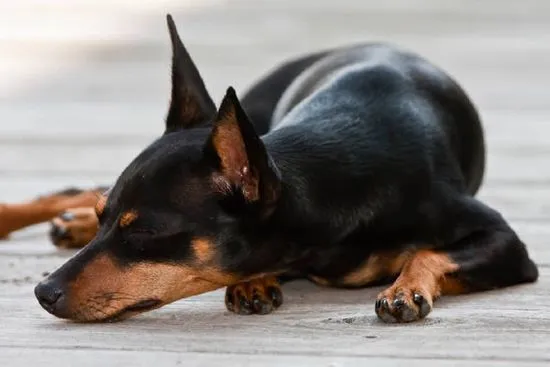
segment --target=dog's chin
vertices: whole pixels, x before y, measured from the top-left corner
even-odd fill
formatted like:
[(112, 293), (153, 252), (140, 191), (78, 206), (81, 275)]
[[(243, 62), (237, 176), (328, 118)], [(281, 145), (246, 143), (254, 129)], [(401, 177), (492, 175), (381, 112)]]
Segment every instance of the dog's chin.
[(138, 302), (126, 307), (119, 311), (105, 318), (94, 319), (84, 321), (87, 322), (106, 323), (110, 323), (119, 322), (130, 318), (139, 314), (147, 312), (160, 307), (164, 304), (161, 300), (155, 299), (147, 299)]

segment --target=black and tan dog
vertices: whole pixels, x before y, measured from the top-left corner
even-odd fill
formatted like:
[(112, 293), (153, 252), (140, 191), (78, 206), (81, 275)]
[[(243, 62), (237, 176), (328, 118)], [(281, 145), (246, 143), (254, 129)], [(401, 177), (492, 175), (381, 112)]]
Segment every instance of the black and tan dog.
[[(278, 277), (305, 277), (325, 286), (362, 287), (394, 279), (393, 284), (379, 295), (374, 310), (385, 322), (408, 322), (426, 317), (438, 296), (491, 289), (537, 280), (537, 268), (529, 258), (525, 246), (500, 214), (473, 198), (482, 180), (485, 156), (482, 130), (476, 111), (461, 88), (444, 73), (416, 55), (382, 44), (358, 45), (308, 56), (279, 68), (252, 88), (244, 108), (230, 87), (217, 112), (199, 74), (185, 50), (170, 16), (168, 22), (174, 50), (172, 97), (164, 135), (146, 149), (125, 169), (108, 195), (98, 202), (96, 209), (100, 224), (97, 236), (86, 247), (34, 289), (40, 304), (55, 316), (81, 321), (110, 321), (123, 319), (186, 297), (227, 286), (226, 303), (229, 310), (242, 314), (267, 313), (283, 303)], [(251, 121), (264, 125), (271, 121), (271, 130), (260, 138)]]

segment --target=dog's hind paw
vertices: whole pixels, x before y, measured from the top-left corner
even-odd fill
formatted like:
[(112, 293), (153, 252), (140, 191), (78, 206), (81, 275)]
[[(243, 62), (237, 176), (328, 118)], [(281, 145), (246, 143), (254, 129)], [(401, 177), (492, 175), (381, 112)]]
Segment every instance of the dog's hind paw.
[(239, 283), (235, 285), (227, 287), (226, 291), (225, 302), (227, 309), (232, 312), (243, 315), (258, 314), (266, 314), (270, 313), (275, 309), (281, 306), (283, 302), (283, 294), (279, 283), (275, 277), (264, 277), (245, 282)]
[(79, 208), (69, 209), (51, 221), (51, 228), (49, 233), (52, 243), (56, 246), (62, 248), (79, 248), (83, 247), (91, 241), (96, 235), (98, 227), (98, 220), (94, 208), (87, 208)]

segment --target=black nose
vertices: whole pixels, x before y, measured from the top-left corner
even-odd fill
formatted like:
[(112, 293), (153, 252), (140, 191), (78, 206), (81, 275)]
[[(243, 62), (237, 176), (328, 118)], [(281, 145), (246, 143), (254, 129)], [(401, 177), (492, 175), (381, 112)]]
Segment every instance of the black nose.
[(56, 285), (49, 281), (43, 281), (38, 284), (35, 288), (34, 292), (36, 297), (43, 308), (52, 314), (55, 310), (56, 304), (60, 298), (63, 294), (62, 290)]

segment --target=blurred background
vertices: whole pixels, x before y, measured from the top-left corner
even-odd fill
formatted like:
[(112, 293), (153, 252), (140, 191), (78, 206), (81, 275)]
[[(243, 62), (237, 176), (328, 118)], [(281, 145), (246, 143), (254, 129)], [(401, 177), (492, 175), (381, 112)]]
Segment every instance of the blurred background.
[(111, 183), (136, 153), (161, 132), (168, 103), (170, 48), (164, 14), (172, 12), (184, 42), (199, 68), (217, 103), (228, 85), (234, 85), (240, 94), (253, 81), (284, 59), (311, 51), (363, 41), (388, 41), (416, 51), (442, 67), (458, 80), (477, 104), (485, 124), (489, 146), (488, 182), (482, 194), (495, 202), (513, 219), (519, 206), (530, 219), (548, 213), (548, 204), (524, 200), (538, 190), (544, 190), (550, 179), (547, 159), (550, 106), (548, 57), (550, 53), (550, 2), (543, 0), (472, 0), (452, 1), (430, 0), (142, 0), (0, 0), (0, 202), (17, 201), (71, 185), (86, 187)]

